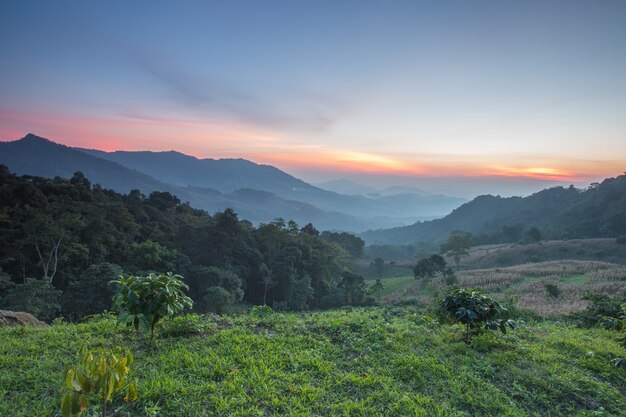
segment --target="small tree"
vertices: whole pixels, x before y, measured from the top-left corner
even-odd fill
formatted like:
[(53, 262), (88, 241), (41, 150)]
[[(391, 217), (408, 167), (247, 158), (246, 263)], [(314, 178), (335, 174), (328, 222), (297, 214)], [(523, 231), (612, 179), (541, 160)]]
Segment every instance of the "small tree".
[(372, 262), (372, 265), (378, 277), (381, 278), (384, 272), (384, 261), (382, 258), (378, 257)]
[(136, 382), (127, 383), (127, 377), (134, 357), (128, 352), (104, 355), (95, 355), (83, 348), (81, 363), (77, 366), (66, 369), (64, 374), (65, 390), (61, 398), (61, 413), (63, 417), (83, 416), (87, 412), (89, 396), (96, 396), (102, 404), (102, 416), (106, 417), (107, 403), (111, 402), (114, 394), (124, 389), (128, 392), (125, 397), (125, 401), (134, 401), (137, 397), (137, 389)]
[(191, 308), (193, 304), (192, 300), (184, 294), (183, 290), (188, 290), (188, 286), (183, 283), (181, 275), (165, 274), (150, 274), (146, 276), (135, 276), (131, 275), (127, 277), (120, 276), (118, 280), (110, 281), (118, 285), (118, 290), (114, 297), (114, 307), (119, 313), (118, 321), (134, 327), (137, 331), (141, 330), (150, 332), (150, 341), (153, 341), (155, 325), (164, 317), (172, 316), (186, 308)]
[(442, 256), (435, 254), (429, 257), (420, 259), (414, 267), (413, 271), (415, 279), (420, 278), (432, 277), (439, 273), (444, 273), (446, 269), (446, 264), (445, 260)]
[(548, 298), (557, 299), (560, 295), (561, 291), (559, 287), (555, 284), (551, 283), (545, 283), (544, 285)]
[(456, 321), (465, 324), (465, 329), (464, 340), (469, 341), (471, 337), (470, 330), (479, 330), (484, 324), (484, 328), (494, 330), (498, 329), (505, 333), (507, 328), (515, 329), (515, 322), (511, 320), (496, 319), (498, 315), (506, 311), (497, 301), (485, 296), (478, 291), (461, 288), (458, 288), (451, 291), (443, 300), (440, 306), (442, 310)]
[(451, 257), (455, 262), (457, 268), (458, 270), (461, 258), (469, 256), (469, 252), (468, 251), (471, 246), (472, 235), (468, 232), (456, 230), (452, 232), (445, 243), (441, 246), (441, 250), (445, 253), (447, 257)]
[(212, 286), (207, 288), (202, 299), (202, 303), (204, 304), (209, 311), (219, 314), (222, 314), (226, 308), (230, 305), (234, 303), (235, 299), (232, 293), (220, 286)]
[(384, 285), (382, 284), (381, 279), (376, 279), (375, 283), (370, 287), (369, 292), (374, 296), (376, 300), (380, 299), (382, 293), (384, 289)]

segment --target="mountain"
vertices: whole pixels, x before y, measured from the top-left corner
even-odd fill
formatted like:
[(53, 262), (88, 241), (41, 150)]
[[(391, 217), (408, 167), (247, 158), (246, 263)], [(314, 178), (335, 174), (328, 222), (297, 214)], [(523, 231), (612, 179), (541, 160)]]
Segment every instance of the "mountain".
[(376, 188), (369, 186), (357, 183), (349, 180), (343, 179), (336, 180), (332, 180), (316, 184), (320, 188), (330, 191), (342, 194), (349, 195), (359, 195), (376, 194), (380, 192), (380, 190)]
[[(11, 142), (0, 142), (0, 164), (6, 165), (12, 172), (21, 175), (40, 176), (50, 178), (58, 177), (71, 178), (76, 171), (80, 171), (92, 182), (125, 194), (136, 188), (146, 194), (156, 191), (170, 192), (183, 201), (187, 201), (194, 207), (206, 210), (211, 213), (232, 207), (240, 216), (255, 223), (268, 222), (277, 217), (292, 219), (302, 225), (313, 221), (319, 229), (365, 230), (373, 224), (365, 219), (359, 219), (348, 214), (325, 211), (306, 203), (282, 198), (270, 192), (264, 192), (246, 188), (225, 192), (207, 187), (189, 187), (170, 184), (110, 160), (98, 157), (96, 153), (88, 153), (50, 141), (29, 133), (22, 139)], [(389, 225), (394, 223), (382, 222)]]
[(19, 175), (26, 175), (39, 176), (51, 178), (56, 177), (71, 178), (76, 171), (81, 171), (92, 183), (97, 183), (120, 192), (126, 193), (133, 189), (139, 189), (146, 194), (155, 191), (164, 191), (173, 192), (175, 188), (152, 177), (114, 162), (89, 155), (74, 149), (31, 134), (19, 140), (10, 142), (0, 142), (0, 163), (8, 166), (11, 171)]
[(419, 242), (432, 243), (442, 243), (453, 230), (463, 230), (478, 235), (487, 235), (500, 232), (504, 226), (513, 226), (518, 225), (525, 229), (537, 227), (545, 238), (558, 239), (607, 237), (614, 237), (626, 234), (626, 174), (614, 178), (610, 178), (585, 190), (576, 189), (572, 186), (549, 188), (526, 197), (504, 197), (488, 195), (480, 196), (454, 210), (443, 218), (421, 222), (408, 226), (363, 232), (360, 236), (369, 244), (411, 244)]
[(167, 183), (178, 186), (201, 187), (211, 188), (223, 192), (231, 192), (244, 188), (256, 189), (271, 192), (277, 195), (286, 196), (299, 190), (322, 191), (317, 188), (272, 166), (259, 164), (243, 159), (201, 159), (174, 151), (164, 152), (154, 152), (144, 151), (130, 152), (126, 151), (106, 152), (98, 150), (84, 149), (78, 149), (83, 152), (137, 170)]
[[(125, 193), (133, 189), (138, 189), (145, 193), (156, 191), (167, 191), (198, 208), (212, 212), (230, 207), (252, 222), (265, 222), (281, 217), (303, 223), (314, 222), (318, 228), (353, 231), (408, 225), (420, 220), (431, 219), (443, 215), (466, 201), (458, 198), (435, 195), (421, 195), (414, 193), (369, 196), (359, 195), (346, 195), (318, 188), (269, 165), (263, 165), (242, 159), (200, 159), (174, 151), (164, 152), (109, 152), (67, 147), (30, 134), (20, 140), (0, 143), (0, 163), (8, 166), (14, 173), (50, 177), (71, 177), (75, 171), (82, 171), (91, 182)], [(256, 201), (260, 195), (264, 195), (263, 204)]]
[[(417, 192), (391, 193), (376, 195), (348, 195), (314, 186), (290, 175), (272, 166), (259, 164), (243, 159), (200, 159), (174, 151), (164, 152), (127, 151), (105, 152), (97, 150), (79, 149), (85, 153), (115, 162), (127, 167), (147, 174), (163, 182), (180, 186), (210, 188), (224, 192), (232, 192), (239, 189), (252, 189), (270, 192), (281, 198), (310, 204), (324, 211), (342, 213), (362, 219), (364, 223), (369, 222), (363, 230), (374, 227), (408, 225), (418, 220), (429, 219), (442, 216), (466, 201), (465, 199)], [(346, 180), (340, 180), (337, 184), (363, 186)]]

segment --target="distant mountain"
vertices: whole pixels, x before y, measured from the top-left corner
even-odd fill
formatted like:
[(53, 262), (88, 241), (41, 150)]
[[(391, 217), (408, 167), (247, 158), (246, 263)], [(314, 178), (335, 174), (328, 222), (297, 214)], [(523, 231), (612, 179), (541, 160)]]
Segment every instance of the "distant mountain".
[(68, 178), (80, 170), (91, 182), (125, 193), (137, 188), (146, 194), (155, 191), (167, 191), (199, 208), (212, 212), (231, 207), (243, 217), (255, 223), (270, 221), (277, 217), (292, 219), (301, 224), (312, 222), (320, 229), (362, 231), (374, 228), (400, 226), (440, 216), (451, 211), (465, 200), (445, 196), (402, 194), (374, 196), (346, 195), (318, 188), (271, 166), (258, 164), (242, 159), (200, 159), (177, 152), (108, 152), (67, 147), (31, 134), (18, 141), (0, 143), (0, 163), (8, 166), (10, 170), (18, 174)]
[(35, 135), (30, 134), (19, 140), (11, 142), (0, 142), (0, 164), (6, 165), (13, 172), (20, 175), (30, 175), (51, 178), (57, 177), (71, 178), (76, 171), (80, 171), (93, 183), (125, 193), (137, 188), (145, 194), (155, 191), (165, 191), (173, 194), (183, 201), (188, 201), (192, 206), (206, 210), (211, 213), (232, 207), (240, 216), (255, 223), (268, 222), (277, 217), (283, 217), (304, 224), (314, 221), (317, 227), (323, 229), (365, 230), (371, 226), (371, 222), (343, 213), (336, 213), (324, 211), (310, 204), (281, 198), (272, 193), (248, 189), (242, 189), (225, 193), (208, 187), (189, 187), (173, 185), (156, 179), (151, 176), (109, 160), (73, 148), (58, 144)]
[[(443, 216), (466, 201), (465, 199), (417, 192), (391, 193), (376, 195), (349, 195), (316, 187), (292, 176), (272, 166), (258, 164), (244, 159), (200, 159), (174, 151), (164, 152), (129, 152), (125, 151), (109, 152), (95, 150), (79, 149), (85, 153), (115, 162), (127, 167), (147, 174), (163, 182), (179, 186), (209, 188), (228, 193), (240, 189), (251, 189), (270, 192), (283, 199), (307, 203), (327, 212), (343, 213), (361, 219), (366, 229), (386, 225), (407, 225), (419, 220)], [(339, 184), (349, 185), (350, 181), (342, 180)]]
[(614, 237), (626, 234), (626, 174), (613, 178), (606, 179), (602, 183), (583, 191), (572, 186), (568, 188), (560, 187), (549, 188), (526, 197), (513, 197), (505, 198), (489, 195), (480, 196), (456, 209), (445, 217), (431, 221), (419, 222), (409, 226), (364, 232), (360, 235), (370, 244), (410, 244), (418, 242), (439, 243), (445, 240), (452, 230), (462, 230), (470, 232), (476, 235), (497, 233), (504, 226), (519, 225), (526, 229), (537, 226), (545, 238), (559, 239), (609, 237)]
[(300, 190), (308, 190), (315, 191), (319, 189), (272, 166), (259, 164), (243, 159), (200, 159), (174, 151), (162, 152), (139, 151), (133, 152), (124, 151), (108, 152), (86, 149), (78, 149), (88, 154), (102, 158), (139, 171), (172, 185), (210, 188), (223, 192), (230, 192), (244, 188), (257, 189), (284, 196)]
[(357, 183), (349, 180), (343, 179), (337, 179), (315, 184), (320, 188), (330, 191), (342, 194), (349, 195), (357, 195), (376, 194), (380, 192), (380, 190), (376, 188), (369, 186)]

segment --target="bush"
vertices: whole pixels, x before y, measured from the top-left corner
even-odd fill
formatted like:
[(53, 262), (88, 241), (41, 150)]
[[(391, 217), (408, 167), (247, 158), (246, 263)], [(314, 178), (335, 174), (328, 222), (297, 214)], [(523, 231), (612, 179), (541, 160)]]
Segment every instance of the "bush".
[(206, 309), (211, 312), (218, 314), (222, 314), (226, 309), (227, 307), (235, 302), (235, 298), (232, 293), (220, 286), (211, 286), (206, 289), (203, 297), (202, 302)]
[(579, 322), (580, 327), (591, 327), (605, 322), (607, 318), (619, 318), (622, 311), (622, 304), (626, 303), (626, 298), (615, 296), (612, 297), (605, 294), (597, 293), (588, 293), (582, 298), (585, 300), (590, 301), (590, 305), (583, 312), (575, 313), (572, 317)]
[(616, 243), (622, 245), (626, 245), (626, 235), (623, 235), (616, 238)]
[(183, 282), (181, 276), (169, 273), (160, 275), (152, 274), (145, 276), (133, 276), (123, 277), (111, 282), (118, 285), (118, 290), (114, 298), (114, 306), (119, 312), (118, 321), (134, 327), (137, 331), (142, 330), (150, 332), (150, 342), (153, 338), (155, 326), (162, 318), (173, 315), (187, 308), (192, 308), (193, 301), (182, 292), (189, 288)]
[(556, 299), (559, 297), (560, 293), (561, 292), (559, 287), (555, 284), (551, 283), (545, 283), (544, 285), (548, 298)]
[(440, 305), (443, 312), (456, 321), (465, 324), (466, 328), (464, 338), (468, 343), (471, 338), (471, 331), (478, 332), (482, 326), (486, 329), (503, 331), (501, 333), (506, 333), (507, 328), (515, 329), (515, 322), (511, 320), (498, 319), (499, 315), (506, 310), (496, 301), (478, 292), (480, 291), (461, 288), (458, 288), (451, 291), (443, 300)]
[(61, 413), (63, 417), (83, 416), (87, 412), (89, 397), (97, 397), (102, 404), (102, 416), (107, 417), (106, 409), (107, 403), (111, 402), (114, 394), (123, 390), (128, 391), (124, 400), (129, 401), (135, 400), (137, 396), (137, 389), (136, 382), (128, 383), (127, 378), (134, 357), (128, 352), (109, 353), (102, 355), (95, 355), (84, 348), (81, 352), (82, 357), (79, 365), (68, 369), (64, 372), (65, 390), (61, 399)]

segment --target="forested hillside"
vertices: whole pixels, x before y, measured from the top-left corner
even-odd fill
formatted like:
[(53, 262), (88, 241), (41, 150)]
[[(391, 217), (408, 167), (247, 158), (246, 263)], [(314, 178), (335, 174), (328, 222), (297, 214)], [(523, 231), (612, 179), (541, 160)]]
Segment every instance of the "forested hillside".
[(456, 209), (450, 214), (440, 219), (415, 223), (414, 225), (383, 230), (368, 231), (360, 235), (369, 244), (411, 244), (419, 242), (442, 243), (453, 230), (461, 230), (473, 233), (481, 244), (517, 241), (520, 236), (501, 236), (506, 227), (517, 229), (519, 233), (510, 233), (520, 235), (533, 228), (537, 228), (545, 239), (558, 239), (614, 237), (626, 234), (626, 174), (613, 178), (609, 178), (584, 190), (571, 186), (567, 188), (559, 187), (549, 188), (526, 197), (511, 197), (507, 198), (489, 195), (480, 196)]
[(16, 176), (0, 165), (0, 306), (8, 309), (30, 311), (47, 321), (59, 314), (76, 317), (109, 309), (112, 291), (107, 283), (122, 273), (129, 274), (170, 271), (183, 275), (198, 309), (216, 311), (243, 300), (255, 304), (265, 303), (276, 308), (297, 310), (309, 307), (329, 307), (346, 303), (361, 304), (366, 301), (363, 280), (345, 269), (349, 256), (360, 256), (364, 242), (351, 235), (326, 232), (322, 235), (310, 224), (301, 228), (294, 222), (281, 219), (255, 227), (250, 222), (239, 220), (235, 212), (227, 209), (214, 215), (192, 208), (168, 192), (154, 192), (147, 196), (136, 190), (124, 195), (92, 184), (82, 173), (75, 173), (71, 179)]

